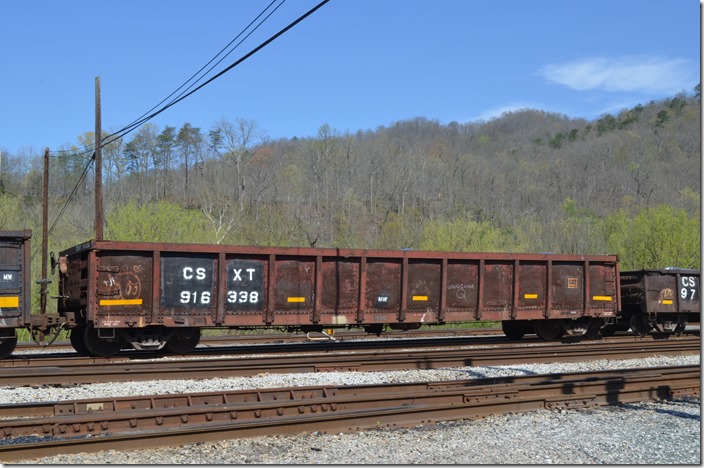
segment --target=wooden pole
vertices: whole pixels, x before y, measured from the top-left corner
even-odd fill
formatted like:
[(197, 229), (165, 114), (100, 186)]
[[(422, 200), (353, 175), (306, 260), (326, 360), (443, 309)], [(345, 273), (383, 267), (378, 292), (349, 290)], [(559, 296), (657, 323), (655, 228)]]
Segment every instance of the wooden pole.
[(101, 106), (100, 83), (100, 77), (96, 77), (95, 82), (95, 225), (96, 233), (95, 231), (96, 240), (103, 240), (103, 217), (102, 194), (102, 148), (101, 125)]
[(44, 154), (44, 161), (43, 159), (44, 168), (42, 210), (42, 257), (40, 287), (40, 314), (46, 315), (47, 298), (48, 290), (47, 292), (48, 276), (47, 268), (48, 258), (48, 197), (49, 175), (49, 148), (46, 148)]

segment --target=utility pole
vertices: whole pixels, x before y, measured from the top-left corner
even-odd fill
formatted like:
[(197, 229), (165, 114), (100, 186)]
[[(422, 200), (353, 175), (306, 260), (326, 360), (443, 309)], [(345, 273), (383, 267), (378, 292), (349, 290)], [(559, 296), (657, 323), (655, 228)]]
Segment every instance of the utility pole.
[(40, 285), (40, 313), (46, 316), (47, 296), (48, 293), (47, 286), (49, 282), (47, 269), (48, 255), (48, 197), (49, 175), (49, 147), (45, 148), (43, 164), (43, 184), (42, 207), (42, 251), (41, 277), (38, 282)]
[(95, 230), (96, 240), (103, 240), (103, 217), (102, 194), (102, 149), (101, 126), (101, 107), (100, 84), (100, 77), (96, 77), (95, 80)]

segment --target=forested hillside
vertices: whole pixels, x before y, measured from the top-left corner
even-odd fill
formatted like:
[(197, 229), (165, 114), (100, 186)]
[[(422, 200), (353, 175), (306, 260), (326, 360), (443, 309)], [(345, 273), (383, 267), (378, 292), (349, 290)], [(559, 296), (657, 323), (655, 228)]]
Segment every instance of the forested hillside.
[[(187, 123), (162, 128), (150, 123), (103, 148), (106, 239), (260, 245), (566, 253), (615, 253), (621, 256), (622, 268), (700, 267), (701, 137), (699, 86), (691, 93), (641, 105), (590, 121), (529, 109), (512, 112), (490, 121), (442, 124), (421, 117), (370, 130), (346, 134), (322, 124), (316, 137), (270, 140), (256, 122), (245, 119), (221, 120), (209, 129), (196, 128)], [(64, 153), (51, 152), (50, 197), (51, 250), (57, 251), (94, 237), (92, 170), (78, 183), (92, 153), (80, 151), (92, 143), (93, 133), (85, 133)], [(0, 179), (0, 229), (34, 229), (36, 247), (41, 235), (42, 155), (9, 155), (4, 151)]]

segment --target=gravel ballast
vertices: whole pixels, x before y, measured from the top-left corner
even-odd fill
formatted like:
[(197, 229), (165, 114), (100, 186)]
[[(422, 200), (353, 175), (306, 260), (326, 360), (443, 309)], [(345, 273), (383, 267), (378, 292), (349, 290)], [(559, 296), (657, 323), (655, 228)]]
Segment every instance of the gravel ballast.
[[(19, 463), (64, 464), (183, 464), (268, 464), (279, 463), (370, 464), (374, 463), (413, 464), (457, 463), (462, 464), (701, 464), (700, 398), (683, 398), (674, 401), (631, 404), (580, 410), (542, 411), (492, 416), (481, 420), (455, 421), (419, 427), (371, 430), (348, 434), (305, 433), (283, 436), (271, 436), (132, 451), (108, 451), (91, 454), (63, 455), (23, 461)], [(224, 379), (155, 381), (81, 385), (71, 388), (0, 387), (0, 403), (124, 396), (157, 393), (162, 394), (315, 385), (344, 385), (445, 380), (628, 368), (700, 364), (700, 356), (687, 356), (556, 364), (521, 365), (430, 370), (358, 373), (272, 374)]]

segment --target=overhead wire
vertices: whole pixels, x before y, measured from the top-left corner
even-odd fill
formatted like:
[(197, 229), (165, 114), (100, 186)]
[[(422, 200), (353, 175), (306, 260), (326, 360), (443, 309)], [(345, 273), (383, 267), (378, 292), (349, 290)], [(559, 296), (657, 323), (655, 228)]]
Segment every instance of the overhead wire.
[[(193, 94), (222, 76), (273, 42), (299, 23), (314, 13), (331, 0), (323, 0), (287, 26), (253, 49), (238, 60), (231, 64), (221, 71), (196, 88), (187, 93), (180, 96), (169, 103), (157, 111), (142, 119), (141, 123), (145, 123), (163, 112), (172, 106), (182, 101)], [(132, 131), (134, 128), (129, 131), (124, 133), (123, 136)], [(111, 142), (115, 140), (111, 140), (105, 143)]]
[[(241, 41), (233, 47), (218, 61), (189, 86), (187, 90), (203, 79), (203, 77), (241, 45), (243, 41), (259, 28), (274, 12), (286, 2), (286, 0), (272, 0), (264, 9), (223, 48), (196, 72), (170, 94), (140, 116), (120, 129), (104, 137), (103, 141), (109, 138), (113, 141), (118, 138), (127, 134), (131, 129), (136, 128), (143, 123), (143, 118), (166, 101), (177, 93), (203, 71), (207, 67), (221, 55), (256, 22), (271, 8), (274, 3), (280, 1), (279, 5), (275, 8)], [(64, 153), (77, 153), (73, 156), (81, 156), (95, 151), (95, 145), (89, 145), (79, 149), (65, 150), (55, 150), (50, 152), (55, 154)], [(102, 143), (103, 146), (108, 143)]]
[(315, 6), (255, 48), (233, 63), (194, 89), (185, 94), (178, 95), (180, 96), (174, 99), (157, 111), (143, 118), (139, 121), (139, 125), (135, 126), (130, 129), (125, 131), (118, 136), (114, 134), (103, 144), (107, 144), (129, 133), (166, 110), (190, 96), (226, 73), (246, 60), (277, 39), (316, 11), (330, 1), (328, 0), (323, 0)]
[[(329, 0), (322, 1), (245, 55), (194, 89), (186, 93), (190, 89), (234, 50), (268, 19), (286, 0), (283, 1), (273, 10), (241, 41), (202, 76), (162, 108), (150, 114), (149, 113), (172, 96), (182, 88), (222, 53), (220, 52), (195, 74), (170, 95), (129, 125), (118, 131), (101, 139), (101, 147), (121, 138), (174, 105), (190, 96), (234, 68), (277, 39), (326, 4)], [(95, 148), (85, 147), (83, 151), (78, 152), (73, 156), (81, 156), (93, 152), (75, 186), (49, 230), (51, 233), (77, 192), (81, 183), (85, 178), (95, 158)], [(273, 0), (244, 30), (223, 49), (227, 49), (239, 37), (277, 1)], [(77, 150), (60, 150), (53, 153), (74, 152)]]
[[(211, 59), (174, 91), (161, 101), (132, 122), (111, 135), (115, 135), (139, 124), (144, 117), (161, 105), (183, 88), (203, 71), (207, 67), (229, 48), (236, 41), (268, 10), (279, 0), (272, 0), (245, 28)], [(233, 47), (221, 58), (178, 96), (180, 96), (186, 91), (191, 88), (202, 79), (236, 49), (271, 16), (277, 10), (287, 1), (281, 0), (278, 6), (271, 11), (263, 20), (238, 43)]]
[[(59, 213), (50, 227), (47, 232), (48, 237), (53, 231), (58, 222), (62, 217), (69, 205), (75, 197), (77, 193), (81, 183), (86, 177), (89, 171), (91, 166), (95, 160), (95, 152), (93, 155), (88, 161), (78, 180), (69, 196), (64, 203)], [(39, 249), (35, 249), (30, 258), (33, 259), (37, 253)], [(38, 246), (41, 244), (37, 244)]]

